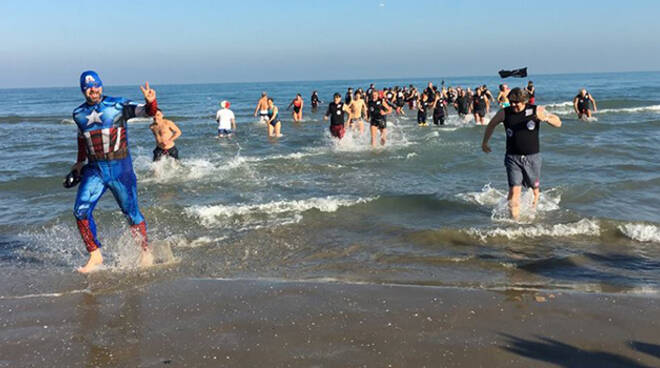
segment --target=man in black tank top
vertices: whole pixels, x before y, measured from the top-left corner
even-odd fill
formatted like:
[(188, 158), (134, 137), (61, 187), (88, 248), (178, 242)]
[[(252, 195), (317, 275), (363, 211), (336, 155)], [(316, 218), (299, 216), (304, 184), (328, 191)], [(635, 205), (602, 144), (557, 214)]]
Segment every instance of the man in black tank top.
[(581, 89), (578, 94), (574, 97), (573, 101), (574, 109), (578, 115), (578, 119), (592, 118), (592, 109), (597, 112), (596, 102), (594, 98), (585, 90), (587, 89)]
[(503, 122), (506, 133), (506, 147), (505, 164), (509, 187), (508, 199), (511, 216), (517, 220), (520, 212), (519, 203), (522, 185), (533, 189), (534, 196), (533, 205), (534, 210), (538, 201), (540, 186), (540, 175), (541, 163), (539, 139), (540, 122), (545, 122), (556, 128), (561, 127), (561, 121), (556, 115), (547, 113), (543, 107), (528, 104), (529, 96), (525, 90), (515, 87), (508, 95), (511, 106), (501, 109), (491, 120), (486, 128), (482, 144), (482, 150), (487, 153), (491, 152), (488, 142), (496, 126)]

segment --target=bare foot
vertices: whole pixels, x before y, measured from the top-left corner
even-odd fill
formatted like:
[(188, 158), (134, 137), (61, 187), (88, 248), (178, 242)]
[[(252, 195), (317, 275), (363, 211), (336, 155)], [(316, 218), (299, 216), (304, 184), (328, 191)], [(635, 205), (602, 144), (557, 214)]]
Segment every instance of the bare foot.
[(151, 249), (147, 248), (147, 249), (141, 251), (141, 253), (138, 260), (138, 266), (141, 267), (148, 267), (153, 265), (153, 262), (154, 258)]
[(101, 253), (99, 249), (97, 249), (89, 253), (89, 259), (86, 265), (77, 269), (78, 272), (85, 274), (93, 271), (99, 267), (103, 262), (103, 259)]

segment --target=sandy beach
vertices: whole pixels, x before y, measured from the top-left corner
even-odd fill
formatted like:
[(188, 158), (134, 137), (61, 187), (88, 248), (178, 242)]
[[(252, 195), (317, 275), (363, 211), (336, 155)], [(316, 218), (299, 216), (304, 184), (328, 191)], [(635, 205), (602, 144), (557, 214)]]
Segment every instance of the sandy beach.
[(660, 365), (660, 348), (657, 322), (660, 316), (657, 298), (644, 296), (548, 292), (495, 291), (414, 286), (254, 280), (181, 279), (160, 282), (120, 292), (100, 289), (67, 295), (0, 300), (0, 367), (337, 367), (652, 367)]

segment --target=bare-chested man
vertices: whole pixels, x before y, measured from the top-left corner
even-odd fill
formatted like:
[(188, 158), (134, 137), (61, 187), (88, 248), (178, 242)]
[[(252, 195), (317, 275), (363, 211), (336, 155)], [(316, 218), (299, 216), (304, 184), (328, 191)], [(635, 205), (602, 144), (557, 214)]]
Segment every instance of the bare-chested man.
[(349, 116), (348, 125), (355, 128), (359, 129), (360, 135), (364, 134), (364, 122), (363, 117), (367, 115), (366, 105), (362, 96), (362, 93), (358, 90), (355, 95), (351, 102), (347, 106), (349, 110)]
[(254, 114), (255, 117), (259, 116), (259, 122), (264, 124), (268, 123), (269, 119), (268, 112), (269, 107), (268, 106), (268, 97), (266, 91), (262, 92), (262, 93), (260, 98), (255, 109)]
[(181, 132), (174, 122), (164, 119), (162, 111), (159, 108), (153, 118), (153, 122), (150, 126), (151, 131), (152, 131), (156, 140), (157, 146), (153, 151), (153, 161), (158, 161), (164, 156), (168, 156), (178, 160), (178, 150), (175, 145), (174, 141), (181, 135)]

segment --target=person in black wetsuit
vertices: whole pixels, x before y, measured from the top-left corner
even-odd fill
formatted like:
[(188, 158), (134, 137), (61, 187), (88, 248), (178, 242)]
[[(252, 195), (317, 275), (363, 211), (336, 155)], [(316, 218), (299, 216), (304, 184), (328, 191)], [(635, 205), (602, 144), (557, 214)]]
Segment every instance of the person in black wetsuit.
[(322, 103), (318, 95), (318, 91), (314, 90), (310, 98), (311, 108), (312, 108), (312, 112), (316, 112), (320, 103)]
[(465, 120), (466, 116), (470, 114), (471, 108), (471, 102), (465, 91), (466, 90), (461, 89), (458, 93), (458, 98), (457, 96), (455, 103), (454, 101), (454, 106), (456, 109), (460, 118)]
[(418, 102), (418, 111), (417, 118), (418, 126), (427, 126), (427, 116), (430, 109), (433, 101), (430, 100), (426, 92), (423, 92)]
[(578, 94), (574, 97), (573, 101), (574, 109), (578, 116), (578, 119), (584, 119), (592, 117), (592, 108), (594, 112), (597, 111), (596, 101), (585, 89), (581, 89)]
[(330, 126), (329, 128), (332, 135), (333, 136), (339, 139), (342, 139), (345, 133), (344, 113), (349, 112), (344, 102), (342, 102), (340, 93), (335, 93), (333, 98), (333, 102), (329, 103), (328, 109), (324, 117), (324, 120), (328, 120), (330, 117)]
[(509, 191), (508, 197), (511, 216), (516, 219), (520, 216), (519, 202), (522, 185), (533, 189), (534, 198), (532, 206), (535, 210), (539, 198), (541, 161), (540, 153), (539, 134), (540, 123), (545, 122), (554, 127), (560, 128), (562, 122), (556, 115), (546, 112), (543, 107), (534, 105), (528, 103), (529, 96), (525, 90), (520, 88), (514, 88), (508, 95), (510, 106), (500, 110), (491, 120), (485, 130), (481, 149), (486, 153), (491, 152), (488, 142), (496, 126), (503, 122), (505, 128), (506, 136), (506, 146), (505, 165), (507, 172)]
[(384, 98), (381, 97), (378, 91), (374, 90), (370, 100), (368, 103), (367, 116), (370, 121), (371, 143), (372, 147), (376, 147), (376, 136), (380, 130), (380, 141), (381, 145), (385, 145), (386, 141), (387, 130), (386, 115), (391, 113), (392, 109), (387, 103)]
[(486, 97), (483, 95), (481, 87), (477, 87), (475, 93), (473, 97), (473, 107), (474, 117), (476, 124), (482, 125), (486, 124), (484, 118), (486, 114), (488, 101)]
[(370, 101), (372, 95), (374, 90), (375, 90), (375, 85), (372, 83), (366, 91), (365, 98), (366, 102)]
[(429, 82), (426, 89), (422, 92), (425, 93), (426, 93), (427, 97), (430, 101), (433, 101), (435, 98), (435, 90), (432, 82)]
[(447, 102), (447, 98), (441, 93), (437, 93), (432, 106), (433, 110), (433, 119), (434, 125), (444, 125), (445, 118), (446, 114), (446, 110), (445, 110)]

